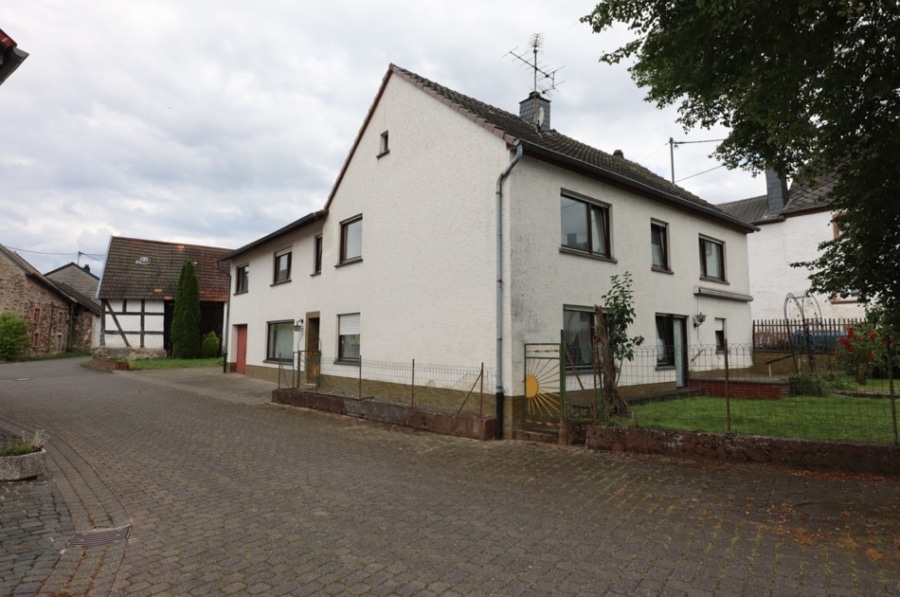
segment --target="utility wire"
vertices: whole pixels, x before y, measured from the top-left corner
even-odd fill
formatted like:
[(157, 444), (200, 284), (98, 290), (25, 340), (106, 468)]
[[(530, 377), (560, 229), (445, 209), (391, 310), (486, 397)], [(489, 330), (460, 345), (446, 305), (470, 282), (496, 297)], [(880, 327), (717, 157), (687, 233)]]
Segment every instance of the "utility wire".
[(683, 181), (703, 174), (716, 170), (725, 166), (725, 164), (721, 164), (715, 167), (687, 176), (674, 182), (679, 183)]
[(79, 256), (85, 256), (101, 260), (105, 258), (107, 254), (90, 254), (82, 252), (74, 252), (76, 253), (68, 252), (62, 253), (44, 252), (11, 247), (6, 247), (17, 252), (22, 252), (36, 254), (55, 256), (67, 256), (72, 255)]

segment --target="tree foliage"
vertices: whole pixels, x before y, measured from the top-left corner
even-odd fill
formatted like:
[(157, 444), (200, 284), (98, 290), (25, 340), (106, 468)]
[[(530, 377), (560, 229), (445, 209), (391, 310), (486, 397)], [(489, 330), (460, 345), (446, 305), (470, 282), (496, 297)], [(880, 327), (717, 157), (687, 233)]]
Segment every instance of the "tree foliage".
[(823, 244), (822, 258), (801, 265), (812, 269), (812, 289), (829, 293), (851, 288), (859, 291), (861, 301), (885, 303), (894, 314), (900, 312), (900, 273), (895, 255), (900, 249), (900, 169), (895, 165), (900, 154), (900, 57), (900, 4), (893, 0), (760, 0), (752, 3), (729, 0), (664, 1), (660, 0), (606, 0), (581, 20), (598, 33), (623, 22), (635, 36), (633, 40), (601, 56), (601, 60), (611, 64), (634, 60), (629, 72), (637, 84), (647, 89), (646, 99), (660, 107), (676, 105), (684, 128), (721, 124), (732, 130), (714, 152), (726, 165), (754, 170), (772, 169), (789, 178), (803, 172), (809, 176), (834, 175), (836, 182), (832, 198), (835, 211), (843, 214), (843, 232), (839, 239)]
[(596, 336), (598, 362), (602, 377), (602, 396), (604, 405), (608, 412), (619, 415), (627, 415), (629, 410), (627, 402), (618, 392), (618, 382), (622, 361), (633, 360), (635, 348), (643, 343), (643, 336), (628, 337), (628, 329), (634, 321), (636, 313), (633, 304), (632, 278), (630, 272), (625, 272), (622, 276), (612, 275), (610, 279), (611, 287), (603, 297), (603, 305), (594, 307), (597, 319)]
[(188, 359), (198, 358), (200, 354), (201, 339), (200, 334), (200, 323), (201, 315), (199, 289), (199, 284), (194, 265), (191, 261), (186, 261), (182, 268), (176, 293), (171, 333), (172, 341), (172, 354), (173, 358)]
[(4, 312), (0, 314), (0, 360), (7, 361), (12, 361), (18, 358), (28, 347), (30, 342), (29, 327), (26, 320), (12, 313)]

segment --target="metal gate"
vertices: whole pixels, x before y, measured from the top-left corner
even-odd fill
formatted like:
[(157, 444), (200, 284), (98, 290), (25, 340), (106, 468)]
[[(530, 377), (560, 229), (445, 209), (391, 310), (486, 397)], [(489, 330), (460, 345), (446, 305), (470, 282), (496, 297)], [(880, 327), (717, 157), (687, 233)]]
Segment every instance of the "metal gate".
[(562, 356), (560, 343), (542, 343), (538, 344), (524, 344), (525, 369), (524, 390), (526, 401), (524, 421), (526, 427), (558, 425), (561, 411), (565, 398), (565, 385), (561, 373), (561, 364)]

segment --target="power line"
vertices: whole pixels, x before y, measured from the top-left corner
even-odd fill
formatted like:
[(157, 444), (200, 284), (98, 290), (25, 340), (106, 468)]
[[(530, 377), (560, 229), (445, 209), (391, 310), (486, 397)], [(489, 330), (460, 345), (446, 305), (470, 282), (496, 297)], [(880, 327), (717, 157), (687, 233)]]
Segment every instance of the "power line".
[(726, 166), (723, 163), (712, 168), (699, 172), (673, 182), (679, 183), (685, 180), (707, 173)]
[(6, 247), (14, 251), (35, 254), (54, 256), (69, 256), (73, 255), (78, 256), (86, 256), (93, 259), (102, 260), (106, 258), (106, 254), (90, 254), (79, 251), (75, 252), (58, 253), (50, 252), (44, 252), (12, 247)]

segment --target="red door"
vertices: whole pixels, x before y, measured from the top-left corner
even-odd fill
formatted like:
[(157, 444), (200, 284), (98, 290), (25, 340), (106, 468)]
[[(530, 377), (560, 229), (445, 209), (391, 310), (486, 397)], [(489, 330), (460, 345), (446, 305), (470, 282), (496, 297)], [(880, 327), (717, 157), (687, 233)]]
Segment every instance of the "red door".
[(239, 325), (235, 327), (237, 341), (236, 352), (235, 372), (241, 374), (246, 374), (246, 361), (247, 339), (247, 325)]

